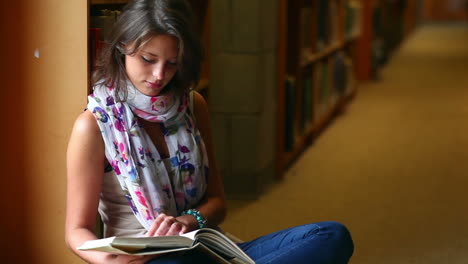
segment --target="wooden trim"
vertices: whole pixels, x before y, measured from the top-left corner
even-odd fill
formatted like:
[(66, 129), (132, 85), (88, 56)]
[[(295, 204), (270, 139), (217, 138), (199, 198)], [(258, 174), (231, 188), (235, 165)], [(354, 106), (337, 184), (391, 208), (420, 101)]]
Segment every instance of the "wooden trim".
[(316, 62), (321, 60), (335, 52), (342, 49), (346, 43), (343, 41), (339, 41), (341, 42), (336, 43), (313, 55), (300, 65), (300, 67), (304, 68), (309, 67)]
[(372, 30), (373, 1), (367, 0), (361, 0), (362, 10), (362, 19), (360, 35), (357, 41), (357, 48), (356, 53), (358, 63), (356, 66), (356, 72), (358, 80), (370, 80), (372, 77), (372, 57), (371, 53), (372, 49), (372, 41), (373, 37)]
[(284, 103), (285, 93), (284, 94), (286, 69), (287, 61), (286, 63), (287, 37), (288, 33), (287, 24), (287, 12), (288, 14), (287, 0), (279, 0), (279, 19), (278, 23), (279, 27), (278, 32), (278, 41), (277, 72), (277, 102), (276, 137), (276, 177), (281, 179), (284, 167), (285, 166), (283, 158), (285, 140), (284, 142), (285, 131), (284, 133), (285, 125), (285, 107)]

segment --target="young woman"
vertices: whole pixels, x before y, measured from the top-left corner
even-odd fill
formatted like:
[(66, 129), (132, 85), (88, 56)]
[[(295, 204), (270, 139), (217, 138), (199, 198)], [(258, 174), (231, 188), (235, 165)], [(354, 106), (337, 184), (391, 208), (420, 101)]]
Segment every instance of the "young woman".
[[(135, 0), (128, 4), (117, 21), (108, 46), (101, 56), (93, 77), (94, 91), (89, 97), (87, 110), (78, 117), (71, 135), (67, 155), (68, 178), (66, 228), (66, 243), (80, 257), (89, 263), (210, 263), (208, 257), (193, 251), (182, 255), (148, 256), (142, 257), (76, 250), (84, 241), (95, 239), (94, 229), (98, 212), (104, 224), (104, 236), (130, 235), (161, 236), (182, 234), (203, 227), (217, 228), (226, 215), (226, 205), (222, 182), (216, 166), (213, 148), (208, 108), (202, 96), (189, 90), (198, 83), (202, 55), (199, 42), (192, 28), (192, 15), (189, 5), (183, 0)], [(288, 229), (238, 245), (258, 263), (346, 263), (352, 254), (353, 246), (349, 233), (343, 225), (333, 222), (323, 222)]]

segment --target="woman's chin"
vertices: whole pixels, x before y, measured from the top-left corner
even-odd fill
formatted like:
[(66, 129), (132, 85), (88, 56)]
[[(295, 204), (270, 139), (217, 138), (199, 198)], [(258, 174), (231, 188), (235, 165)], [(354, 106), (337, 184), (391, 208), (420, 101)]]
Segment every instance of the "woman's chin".
[(143, 87), (141, 88), (137, 88), (141, 93), (147, 96), (153, 97), (156, 96), (160, 95), (162, 89), (158, 88)]

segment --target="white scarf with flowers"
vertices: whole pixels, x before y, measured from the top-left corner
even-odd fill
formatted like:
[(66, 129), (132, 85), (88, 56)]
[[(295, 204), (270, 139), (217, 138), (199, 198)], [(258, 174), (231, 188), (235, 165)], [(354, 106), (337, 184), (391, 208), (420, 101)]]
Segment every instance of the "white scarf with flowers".
[[(105, 154), (135, 215), (144, 228), (148, 229), (159, 213), (163, 213), (174, 216), (178, 216), (185, 210), (195, 207), (203, 197), (206, 190), (208, 174), (208, 161), (204, 143), (199, 132), (195, 127), (192, 116), (188, 108), (188, 94), (178, 97), (171, 95), (162, 95), (154, 97), (146, 96), (129, 84), (128, 89), (128, 96), (126, 102), (117, 102), (115, 98), (114, 89), (104, 86), (97, 86), (88, 98), (88, 108), (96, 118), (102, 134), (105, 146)], [(164, 163), (151, 139), (138, 122), (135, 115), (161, 126), (169, 152), (171, 166), (175, 170), (174, 177), (170, 177)]]

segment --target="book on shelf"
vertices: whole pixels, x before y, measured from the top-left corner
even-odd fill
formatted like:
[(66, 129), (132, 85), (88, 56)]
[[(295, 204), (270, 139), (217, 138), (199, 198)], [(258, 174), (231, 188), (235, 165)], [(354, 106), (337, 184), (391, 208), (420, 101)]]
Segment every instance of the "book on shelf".
[(357, 0), (348, 0), (350, 1), (346, 1), (345, 8), (344, 29), (345, 39), (351, 39), (360, 35), (361, 29), (361, 16), (362, 16), (361, 12), (362, 8), (361, 6), (361, 2)]
[(113, 16), (90, 16), (90, 26), (93, 28), (99, 28), (101, 32), (100, 36), (100, 40), (105, 42), (108, 38), (113, 26), (115, 22), (115, 17)]
[(339, 33), (340, 35), (339, 28), (337, 27), (341, 26), (339, 24), (339, 7), (337, 2), (333, 0), (329, 2), (328, 12), (329, 12), (328, 18), (329, 20), (328, 27), (329, 43), (332, 44), (338, 43), (339, 39)]
[(317, 34), (316, 47), (318, 51), (323, 50), (329, 43), (329, 26), (328, 22), (329, 18), (329, 4), (328, 0), (318, 0), (317, 24)]
[(316, 70), (317, 72), (317, 79), (318, 95), (315, 114), (318, 119), (319, 119), (328, 111), (330, 95), (330, 90), (329, 83), (330, 81), (328, 60), (323, 60), (317, 64)]
[(96, 63), (101, 46), (100, 35), (100, 28), (89, 28), (88, 32), (88, 36), (89, 42), (88, 41), (89, 59), (89, 67), (91, 73), (95, 70)]
[(339, 51), (334, 54), (333, 59), (333, 82), (334, 92), (335, 92), (340, 96), (344, 95), (346, 91), (347, 85), (347, 71), (345, 63), (345, 56), (343, 52)]
[(203, 228), (188, 233), (176, 236), (140, 237), (112, 237), (87, 241), (77, 248), (79, 250), (91, 250), (100, 251), (117, 254), (136, 255), (153, 255), (168, 254), (192, 250), (201, 250), (218, 263), (249, 264), (256, 263), (247, 255), (233, 242), (227, 236), (216, 230), (208, 228)]
[(91, 6), (89, 19), (90, 27), (93, 28), (99, 28), (101, 32), (100, 33), (100, 41), (107, 41), (114, 25), (121, 12), (120, 10), (104, 9), (98, 6)]
[(300, 10), (299, 26), (300, 28), (300, 63), (303, 65), (307, 63), (310, 59), (312, 55), (312, 19), (313, 9), (310, 7), (301, 7)]
[(301, 129), (306, 132), (312, 125), (313, 117), (313, 73), (312, 69), (308, 67), (303, 71), (302, 76), (302, 116)]
[(289, 152), (293, 150), (294, 146), (295, 126), (294, 127), (295, 111), (295, 84), (296, 82), (294, 77), (288, 74), (285, 79), (285, 121), (284, 125), (285, 129), (285, 143), (284, 147), (286, 152)]
[(353, 62), (350, 56), (349, 55), (345, 55), (347, 56), (344, 56), (344, 63), (346, 71), (346, 76), (347, 74), (346, 81), (347, 79), (346, 84), (345, 94), (348, 95), (352, 93), (354, 91), (356, 84), (355, 70)]

